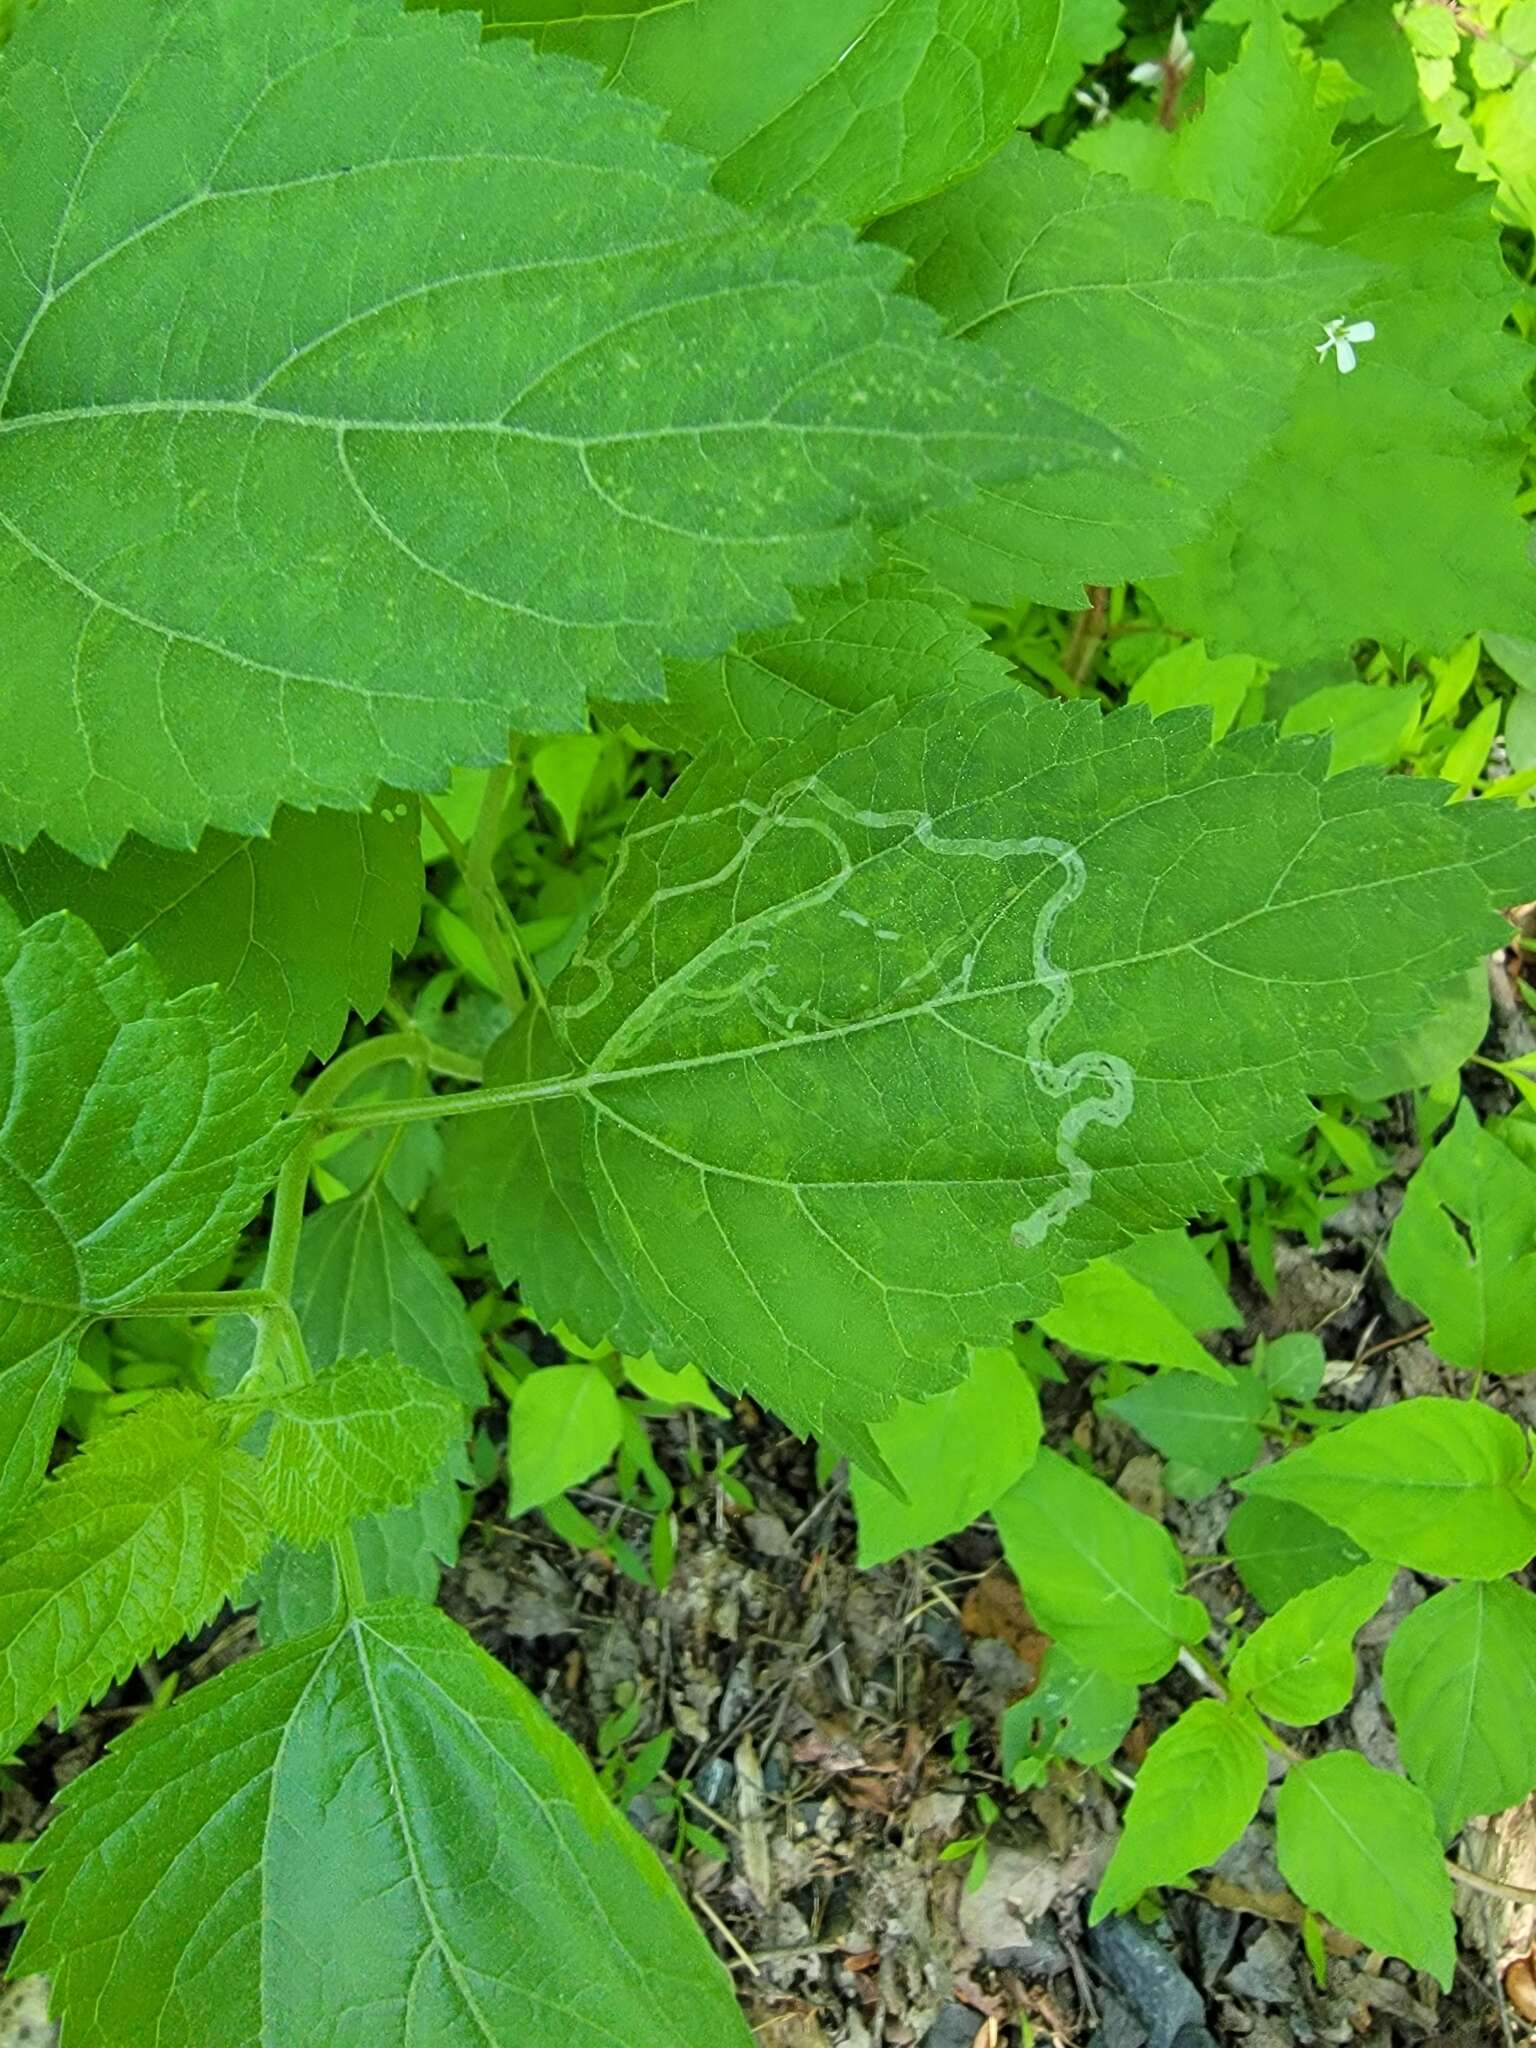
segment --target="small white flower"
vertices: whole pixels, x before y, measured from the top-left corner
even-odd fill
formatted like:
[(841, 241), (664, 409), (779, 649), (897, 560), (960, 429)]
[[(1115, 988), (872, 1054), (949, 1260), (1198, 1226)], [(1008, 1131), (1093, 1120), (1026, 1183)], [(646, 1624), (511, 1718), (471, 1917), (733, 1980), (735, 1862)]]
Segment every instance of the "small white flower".
[(1160, 87), (1166, 83), (1179, 86), (1188, 77), (1194, 66), (1194, 55), (1184, 30), (1181, 16), (1176, 18), (1167, 52), (1162, 58), (1140, 62), (1131, 68), (1129, 76), (1134, 84)]
[(1112, 110), (1107, 89), (1101, 81), (1094, 81), (1086, 89), (1080, 88), (1074, 90), (1073, 97), (1075, 103), (1090, 113), (1092, 126), (1102, 126), (1110, 120)]
[(1355, 369), (1357, 361), (1356, 345), (1372, 341), (1375, 336), (1374, 323), (1368, 320), (1349, 323), (1342, 316), (1325, 322), (1325, 340), (1315, 346), (1320, 362), (1332, 351), (1336, 356), (1340, 374), (1348, 374)]

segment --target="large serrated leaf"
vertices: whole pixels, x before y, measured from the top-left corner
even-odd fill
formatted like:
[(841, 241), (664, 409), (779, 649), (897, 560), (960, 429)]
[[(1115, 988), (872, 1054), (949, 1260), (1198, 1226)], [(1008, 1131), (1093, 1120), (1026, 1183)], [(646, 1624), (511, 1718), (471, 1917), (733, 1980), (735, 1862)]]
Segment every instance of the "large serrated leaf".
[[(528, 1099), (451, 1126), (449, 1168), (460, 1218), (541, 1317), (752, 1391), (797, 1427), (847, 1441), (901, 1396), (920, 1398), (958, 1377), (958, 1351), (1052, 1305), (1058, 1278), (1130, 1238), (1220, 1203), (1222, 1182), (1311, 1120), (1305, 1090), (1345, 1086), (1364, 1054), (1413, 1025), (1438, 984), (1500, 931), (1489, 905), (1527, 882), (1530, 825), (1504, 806), (1444, 806), (1425, 784), (1373, 775), (1326, 777), (1324, 748), (1255, 729), (1210, 748), (1202, 713), (1100, 715), (1011, 691), (828, 722), (800, 743), (700, 764), (631, 827), (607, 897), (555, 992), (553, 1023), (522, 1019), (490, 1057), (488, 1075)], [(1413, 917), (1413, 956), (1373, 944), (1383, 916)]]
[(785, 0), (768, 7), (760, 0), (608, 0), (575, 9), (567, 0), (481, 0), (490, 30), (531, 36), (542, 49), (568, 51), (601, 63), (615, 85), (668, 110), (667, 134), (718, 159), (714, 180), (721, 191), (752, 205), (799, 197), (847, 221), (866, 220), (940, 188), (978, 163), (1009, 135), (1054, 68), (1064, 0)]
[(207, 1622), (255, 1564), (266, 1541), (252, 1457), (225, 1442), (221, 1415), (212, 1405), (190, 1395), (172, 1392), (90, 1442), (30, 1504), (26, 1520), (11, 1524), (0, 1557), (0, 1753), (8, 1753), (51, 1707), (66, 1720), (144, 1658), (160, 1653)]
[(7, 772), (0, 794), (0, 838), (26, 843), (40, 830), (83, 857), (104, 859), (128, 831), (184, 847), (206, 826), (259, 832), (279, 805), (357, 807), (383, 782), (437, 789), (455, 762), (503, 758), (508, 725), (549, 732), (581, 723), (587, 699), (657, 695), (662, 654), (704, 655), (788, 613), (787, 586), (829, 582), (864, 565), (868, 529), (966, 493), (974, 480), (1118, 454), (1117, 445), (978, 355), (946, 345), (926, 311), (889, 291), (900, 266), (839, 228), (748, 216), (706, 189), (706, 163), (656, 139), (657, 115), (514, 39), (483, 47), (466, 18), (402, 14), (390, 0), (165, 0), (148, 20), (110, 0), (73, 0), (23, 20), (0, 78), (0, 647)]
[(652, 1853), (600, 1791), (587, 1764), (520, 1685), (441, 1614), (413, 1602), (392, 1602), (232, 1668), (130, 1733), (65, 1791), (41, 1850), (45, 1870), (32, 1893), (20, 1966), (49, 1973), (73, 2048), (111, 2048), (151, 2038), (163, 2048), (208, 2048), (267, 2040), (371, 2048), (386, 2040), (487, 2047), (560, 2041), (564, 2048), (749, 2048), (731, 1988)]
[(350, 1011), (372, 1016), (388, 992), (393, 954), (406, 952), (416, 932), (423, 884), (415, 804), (389, 799), (357, 814), (279, 812), (267, 838), (245, 839), (210, 830), (192, 852), (175, 852), (138, 838), (125, 843), (107, 869), (94, 868), (40, 839), (24, 854), (0, 848), (0, 893), (27, 923), (57, 908), (72, 910), (89, 924), (108, 951), (141, 944), (174, 992), (215, 983), (225, 990), (231, 1016), (255, 1014), (264, 1030), (298, 1057), (308, 1050), (323, 1058), (333, 1053)]
[(22, 932), (0, 905), (0, 1388), (0, 1423), (13, 1433), (0, 1441), (0, 1519), (11, 1512), (43, 1470), (68, 1377), (58, 1347), (82, 1322), (173, 1284), (224, 1247), (259, 1204), (290, 1141), (277, 1131), (287, 1092), (265, 1037), (208, 988), (169, 998), (152, 963), (138, 950), (107, 958), (88, 929), (68, 913), (52, 914)]

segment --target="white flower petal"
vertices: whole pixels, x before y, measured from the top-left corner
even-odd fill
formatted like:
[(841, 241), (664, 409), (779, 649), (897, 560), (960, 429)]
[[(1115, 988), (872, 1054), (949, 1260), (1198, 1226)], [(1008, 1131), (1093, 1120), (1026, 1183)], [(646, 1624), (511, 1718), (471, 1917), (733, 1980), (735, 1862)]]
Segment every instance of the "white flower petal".
[(1367, 320), (1353, 323), (1342, 328), (1342, 335), (1345, 340), (1351, 342), (1366, 342), (1375, 338), (1374, 322)]
[(1336, 344), (1339, 372), (1347, 375), (1355, 369), (1357, 360), (1355, 349), (1346, 334), (1338, 337)]
[(1147, 60), (1139, 63), (1132, 67), (1129, 76), (1132, 82), (1139, 85), (1149, 85), (1160, 84), (1163, 76), (1163, 66), (1160, 60)]

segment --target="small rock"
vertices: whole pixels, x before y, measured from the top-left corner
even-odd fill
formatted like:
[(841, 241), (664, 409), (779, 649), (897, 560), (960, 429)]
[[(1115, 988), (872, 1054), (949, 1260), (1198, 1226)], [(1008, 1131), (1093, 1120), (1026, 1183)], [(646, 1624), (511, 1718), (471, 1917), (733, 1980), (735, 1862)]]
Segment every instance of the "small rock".
[(786, 1558), (795, 1554), (787, 1526), (779, 1515), (764, 1510), (746, 1514), (741, 1525), (753, 1547), (761, 1555), (772, 1558)]
[(927, 2034), (923, 2037), (922, 2048), (973, 2048), (982, 2024), (982, 2016), (973, 2008), (952, 2001), (941, 2008)]
[(1091, 1930), (1087, 1941), (1095, 1966), (1133, 2008), (1144, 2029), (1147, 2048), (1216, 2048), (1205, 2026), (1205, 2006), (1199, 1992), (1163, 1944), (1133, 1919), (1109, 1918)]
[(55, 2048), (59, 2032), (48, 2016), (49, 1982), (42, 1975), (22, 1978), (0, 1991), (0, 2048)]
[(1260, 2005), (1289, 2009), (1297, 2002), (1298, 1988), (1297, 1960), (1298, 1946), (1296, 1938), (1275, 1927), (1266, 1927), (1254, 1938), (1241, 1961), (1228, 1974), (1226, 1981), (1229, 1987)]

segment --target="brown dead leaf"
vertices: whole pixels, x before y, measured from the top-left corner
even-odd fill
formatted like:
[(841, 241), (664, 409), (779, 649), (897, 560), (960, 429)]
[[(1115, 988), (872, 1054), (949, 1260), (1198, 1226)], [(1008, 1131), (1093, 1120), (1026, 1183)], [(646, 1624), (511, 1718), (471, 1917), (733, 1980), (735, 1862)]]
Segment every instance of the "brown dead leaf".
[(961, 1609), (961, 1626), (968, 1636), (1002, 1641), (1037, 1674), (1050, 1639), (1036, 1626), (1023, 1601), (1018, 1584), (1009, 1572), (991, 1570), (968, 1592)]

